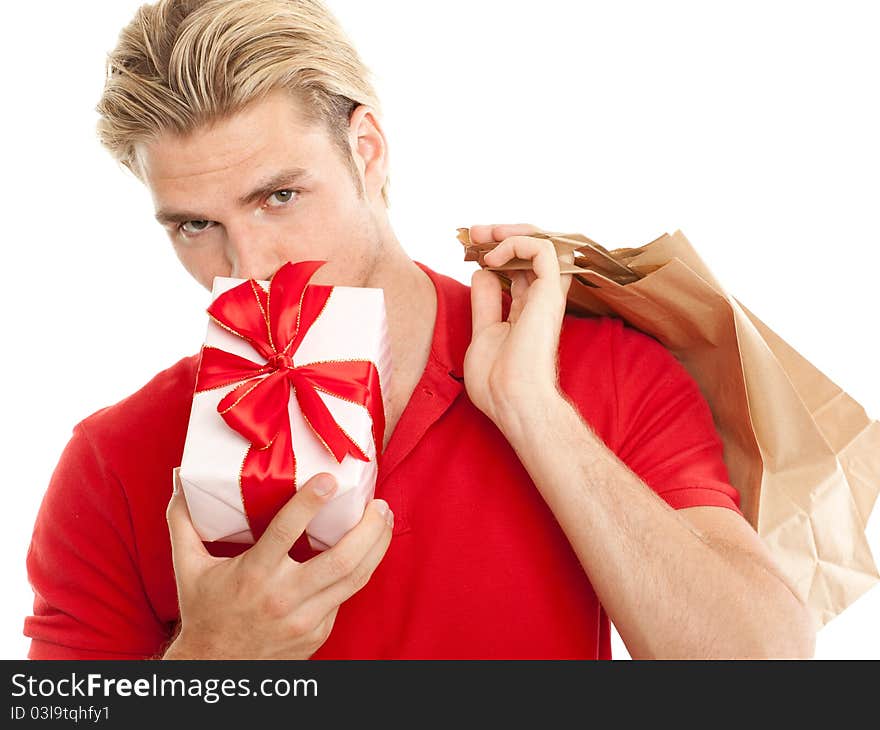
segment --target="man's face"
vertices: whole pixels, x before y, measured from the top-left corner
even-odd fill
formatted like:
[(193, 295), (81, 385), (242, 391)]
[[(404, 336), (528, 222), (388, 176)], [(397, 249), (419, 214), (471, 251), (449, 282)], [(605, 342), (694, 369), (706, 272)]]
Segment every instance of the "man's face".
[(267, 279), (286, 261), (322, 259), (328, 262), (313, 276), (311, 283), (363, 286), (383, 252), (379, 225), (380, 191), (385, 178), (384, 141), (364, 106), (352, 114), (351, 137), (355, 146), (355, 161), (367, 192), (362, 198), (349, 170), (323, 128), (306, 126), (300, 121), (295, 100), (281, 90), (232, 117), (181, 138), (167, 132), (151, 143), (140, 146), (139, 155), (160, 223), (165, 227), (180, 260), (193, 277), (210, 290), (214, 276)]

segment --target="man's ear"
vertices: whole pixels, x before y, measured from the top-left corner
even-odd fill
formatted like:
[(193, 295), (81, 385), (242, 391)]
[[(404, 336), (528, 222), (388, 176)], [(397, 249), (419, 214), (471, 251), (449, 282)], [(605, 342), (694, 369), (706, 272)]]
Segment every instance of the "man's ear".
[(349, 142), (354, 160), (370, 197), (378, 196), (386, 180), (388, 164), (388, 148), (384, 133), (373, 109), (365, 105), (360, 105), (351, 113), (349, 129)]

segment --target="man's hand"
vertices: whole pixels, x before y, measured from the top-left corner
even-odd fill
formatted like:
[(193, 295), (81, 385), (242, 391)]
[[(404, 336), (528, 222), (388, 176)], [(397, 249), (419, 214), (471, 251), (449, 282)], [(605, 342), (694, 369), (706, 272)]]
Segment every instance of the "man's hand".
[(556, 363), (559, 340), (571, 275), (561, 275), (555, 248), (549, 240), (529, 236), (542, 229), (526, 224), (514, 225), (480, 225), (469, 228), (472, 243), (500, 242), (498, 246), (483, 257), (488, 266), (500, 266), (513, 258), (530, 259), (534, 270), (507, 272), (511, 279), (511, 305), (507, 321), (502, 321), (501, 283), (493, 272), (480, 269), (472, 275), (472, 340), (465, 357), (464, 372), (466, 389), (472, 402), (501, 428), (506, 417), (510, 417), (519, 402), (558, 395)]
[(164, 659), (304, 659), (310, 657), (329, 637), (339, 605), (364, 586), (383, 557), (391, 540), (393, 516), (384, 500), (373, 500), (367, 507), (361, 521), (334, 546), (302, 564), (290, 559), (288, 552), (320, 509), (332, 496), (337, 484), (331, 474), (315, 474), (278, 512), (258, 541), (245, 552), (233, 558), (214, 557), (207, 552), (193, 524), (181, 489), (170, 500), (167, 513), (180, 608), (181, 631), (166, 652)]

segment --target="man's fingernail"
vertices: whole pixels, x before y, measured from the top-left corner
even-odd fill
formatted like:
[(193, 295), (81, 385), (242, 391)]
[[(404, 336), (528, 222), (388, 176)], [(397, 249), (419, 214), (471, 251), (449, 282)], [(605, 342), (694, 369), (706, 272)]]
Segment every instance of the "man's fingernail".
[(394, 516), (392, 512), (388, 503), (381, 499), (377, 501), (377, 508), (379, 512), (385, 520), (389, 525), (393, 525)]
[(326, 496), (336, 487), (336, 481), (334, 476), (329, 474), (325, 474), (316, 479), (316, 482), (314, 488), (315, 493), (320, 496)]

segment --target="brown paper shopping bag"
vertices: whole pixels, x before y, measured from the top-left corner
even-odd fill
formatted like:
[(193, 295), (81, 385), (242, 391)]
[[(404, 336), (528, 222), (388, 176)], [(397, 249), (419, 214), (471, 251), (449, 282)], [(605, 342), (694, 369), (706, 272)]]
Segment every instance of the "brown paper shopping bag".
[[(574, 265), (559, 261), (562, 273), (574, 273), (566, 311), (583, 316), (615, 316), (660, 341), (685, 366), (707, 399), (724, 446), (724, 456), (733, 486), (740, 492), (742, 512), (768, 546), (780, 566), (812, 610), (817, 629), (835, 617), (880, 579), (864, 531), (880, 488), (880, 423), (869, 418), (862, 407), (806, 360), (721, 286), (680, 230), (663, 236), (641, 247), (609, 250), (580, 234), (536, 233), (530, 235), (551, 239), (559, 256), (574, 253)], [(530, 262), (515, 259), (500, 267), (487, 267), (481, 257), (497, 244), (471, 245), (467, 229), (459, 229), (459, 239), (465, 247), (465, 257), (497, 273), (505, 289), (510, 287), (505, 271), (531, 268)]]

